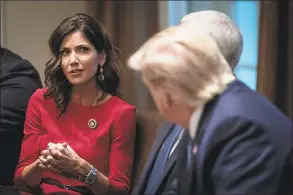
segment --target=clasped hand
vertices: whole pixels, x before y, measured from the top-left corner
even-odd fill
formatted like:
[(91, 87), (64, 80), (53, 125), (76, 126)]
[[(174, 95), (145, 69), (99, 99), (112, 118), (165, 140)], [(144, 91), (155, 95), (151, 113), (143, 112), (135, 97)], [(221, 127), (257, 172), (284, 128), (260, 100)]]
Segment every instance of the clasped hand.
[(40, 156), (39, 157), (37, 162), (37, 166), (41, 167), (43, 169), (49, 169), (56, 172), (61, 173), (68, 173), (74, 175), (78, 175), (76, 171), (78, 167), (81, 160), (81, 159), (73, 149), (66, 143), (59, 143), (55, 144), (53, 143), (49, 143), (47, 149), (42, 151)]

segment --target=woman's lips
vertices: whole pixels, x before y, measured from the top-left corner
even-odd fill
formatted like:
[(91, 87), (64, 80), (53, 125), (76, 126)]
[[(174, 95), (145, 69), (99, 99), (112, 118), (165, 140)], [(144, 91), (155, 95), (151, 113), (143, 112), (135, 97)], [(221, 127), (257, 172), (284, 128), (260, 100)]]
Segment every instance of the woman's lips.
[(78, 75), (82, 73), (84, 71), (82, 70), (73, 70), (69, 72), (71, 75)]

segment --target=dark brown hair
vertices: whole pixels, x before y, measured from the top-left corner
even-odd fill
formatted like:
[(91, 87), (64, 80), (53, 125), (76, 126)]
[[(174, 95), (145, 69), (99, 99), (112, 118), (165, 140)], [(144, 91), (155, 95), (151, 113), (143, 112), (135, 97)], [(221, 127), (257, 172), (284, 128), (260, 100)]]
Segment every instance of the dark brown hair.
[(105, 80), (101, 81), (97, 78), (99, 73), (97, 71), (96, 76), (97, 86), (105, 92), (110, 94), (114, 96), (121, 96), (119, 92), (119, 87), (120, 81), (117, 64), (113, 62), (114, 53), (112, 44), (109, 38), (102, 25), (98, 23), (91, 17), (83, 13), (79, 13), (75, 15), (67, 18), (62, 21), (53, 32), (49, 40), (49, 46), (52, 54), (52, 58), (46, 63), (45, 74), (45, 85), (49, 88), (44, 95), (45, 99), (53, 98), (57, 109), (60, 113), (59, 117), (65, 112), (71, 97), (71, 92), (72, 86), (67, 80), (61, 68), (61, 58), (60, 47), (63, 40), (70, 33), (78, 31), (82, 33), (95, 47), (98, 53), (105, 52), (106, 56), (106, 61), (103, 67), (103, 71), (104, 79)]

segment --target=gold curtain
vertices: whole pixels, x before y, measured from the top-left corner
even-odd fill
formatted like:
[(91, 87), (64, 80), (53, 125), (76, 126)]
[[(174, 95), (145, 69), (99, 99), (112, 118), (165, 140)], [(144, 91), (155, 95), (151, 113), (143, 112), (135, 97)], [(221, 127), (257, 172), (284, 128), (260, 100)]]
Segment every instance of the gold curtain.
[(126, 67), (126, 61), (130, 56), (133, 53), (152, 35), (159, 31), (158, 2), (156, 1), (116, 1), (107, 0), (101, 1), (91, 2), (91, 6), (95, 6), (95, 16), (97, 21), (101, 22), (109, 33), (112, 41), (115, 46), (120, 49), (119, 57), (124, 68), (121, 74), (121, 91), (125, 100), (130, 103), (137, 106), (140, 109), (146, 109), (153, 110), (154, 106), (153, 102), (146, 88), (137, 74)]
[(258, 84), (257, 88), (259, 92), (263, 94), (278, 107), (288, 116), (293, 120), (293, 47), (293, 1), (260, 1), (260, 26), (259, 43), (258, 76)]

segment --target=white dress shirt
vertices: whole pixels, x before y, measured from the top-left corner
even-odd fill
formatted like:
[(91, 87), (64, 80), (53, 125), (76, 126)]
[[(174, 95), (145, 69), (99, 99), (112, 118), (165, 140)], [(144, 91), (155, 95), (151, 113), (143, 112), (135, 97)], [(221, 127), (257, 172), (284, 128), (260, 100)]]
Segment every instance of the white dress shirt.
[(198, 129), (199, 122), (201, 118), (204, 108), (205, 104), (202, 104), (198, 106), (195, 111), (191, 116), (189, 124), (189, 132), (192, 139), (195, 139), (196, 133)]
[[(204, 105), (206, 104), (200, 104), (202, 105), (198, 106), (196, 110), (192, 115), (190, 119), (189, 130), (190, 135), (192, 139), (194, 139), (196, 134), (199, 123), (200, 120), (204, 109)], [(184, 128), (182, 128), (178, 138), (175, 143), (172, 147), (171, 152), (170, 150), (169, 157), (173, 153), (177, 146), (183, 134), (183, 132)]]

